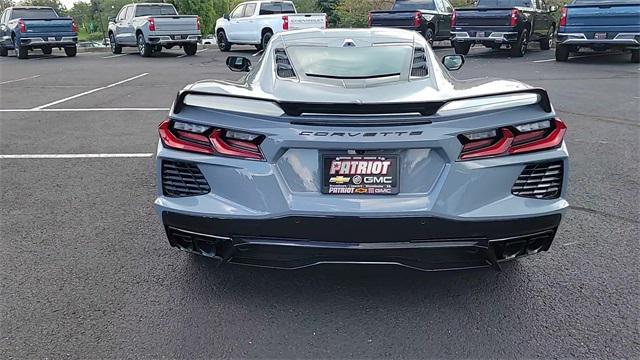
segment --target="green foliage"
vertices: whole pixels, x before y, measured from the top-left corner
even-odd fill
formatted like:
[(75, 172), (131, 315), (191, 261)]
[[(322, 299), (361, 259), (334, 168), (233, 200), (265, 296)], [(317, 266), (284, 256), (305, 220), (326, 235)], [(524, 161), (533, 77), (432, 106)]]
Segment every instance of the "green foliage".
[(67, 15), (65, 6), (58, 0), (23, 0), (19, 2), (19, 5), (28, 6), (44, 6), (53, 8), (61, 17)]
[(4, 11), (6, 8), (14, 6), (15, 4), (13, 0), (0, 0), (0, 11)]
[(201, 32), (205, 35), (213, 32), (213, 25), (215, 21), (214, 16), (214, 3), (220, 0), (211, 1), (209, 0), (171, 0), (170, 3), (174, 4), (179, 13), (179, 14), (190, 15), (199, 15), (201, 19)]

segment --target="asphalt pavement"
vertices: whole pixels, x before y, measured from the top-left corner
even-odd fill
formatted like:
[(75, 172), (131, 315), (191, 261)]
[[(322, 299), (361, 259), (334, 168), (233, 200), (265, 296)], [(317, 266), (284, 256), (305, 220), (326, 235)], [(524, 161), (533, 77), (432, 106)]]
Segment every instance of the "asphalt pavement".
[[(513, 78), (548, 89), (557, 112), (569, 127), (566, 139), (571, 153), (570, 207), (550, 252), (508, 263), (501, 272), (482, 270), (427, 273), (394, 267), (328, 265), (295, 271), (266, 270), (236, 266), (216, 267), (215, 263), (170, 248), (153, 208), (155, 185), (153, 153), (157, 144), (157, 130), (179, 88), (200, 79), (239, 79), (223, 65), (227, 55), (209, 47), (191, 58), (176, 49), (143, 59), (128, 48), (120, 57), (105, 53), (83, 53), (72, 59), (55, 50), (51, 57), (36, 53), (28, 60), (0, 57), (0, 353), (2, 358), (318, 358), (640, 358), (640, 238), (639, 234), (640, 196), (640, 67), (624, 55), (590, 54), (557, 64), (552, 51), (534, 50), (522, 59), (510, 59), (507, 53), (474, 47), (456, 78), (494, 77)], [(97, 158), (86, 154), (124, 154), (122, 158)], [(448, 46), (435, 49), (438, 56), (453, 53)], [(254, 51), (248, 47), (234, 53), (251, 57)], [(42, 154), (62, 157), (42, 159)]]

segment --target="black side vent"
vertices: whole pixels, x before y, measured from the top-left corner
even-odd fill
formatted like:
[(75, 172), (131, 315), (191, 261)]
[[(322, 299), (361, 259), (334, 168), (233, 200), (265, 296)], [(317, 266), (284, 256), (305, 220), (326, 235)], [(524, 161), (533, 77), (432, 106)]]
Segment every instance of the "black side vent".
[(563, 166), (563, 162), (559, 162), (534, 164), (526, 166), (526, 167), (516, 181), (512, 189), (512, 194), (517, 196), (540, 199), (555, 199), (560, 197), (563, 181), (563, 177), (564, 171)]
[(275, 55), (276, 71), (278, 76), (282, 78), (296, 78), (296, 74), (292, 66), (287, 54), (285, 50), (281, 48), (277, 48), (275, 51)]
[(203, 195), (209, 193), (211, 189), (203, 175), (195, 164), (184, 162), (179, 162), (164, 160), (162, 163), (162, 183), (164, 195), (170, 197), (183, 197)]
[(414, 50), (412, 66), (411, 71), (411, 77), (427, 77), (428, 73), (427, 61), (425, 49), (417, 46)]

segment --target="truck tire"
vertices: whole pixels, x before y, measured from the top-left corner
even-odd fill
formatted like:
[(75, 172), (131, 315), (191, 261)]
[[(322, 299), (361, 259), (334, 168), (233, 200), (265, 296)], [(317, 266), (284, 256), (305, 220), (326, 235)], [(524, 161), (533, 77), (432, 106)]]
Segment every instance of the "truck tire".
[(540, 46), (541, 50), (549, 50), (552, 46), (554, 38), (555, 31), (555, 27), (553, 25), (548, 32), (548, 36), (543, 39), (540, 40)]
[(185, 44), (183, 47), (183, 49), (186, 55), (188, 56), (192, 56), (196, 54), (197, 52), (197, 44), (195, 43)]
[(69, 46), (71, 47), (66, 47), (65, 46), (64, 51), (67, 57), (75, 57), (77, 53), (77, 47), (75, 46)]
[(270, 40), (273, 36), (273, 33), (269, 31), (266, 31), (262, 36), (261, 41), (261, 45), (260, 43), (261, 49), (266, 49)]
[(427, 28), (424, 33), (423, 36), (432, 47), (433, 47), (434, 39), (434, 32), (432, 28)]
[(631, 50), (631, 62), (634, 63), (640, 63), (640, 49), (635, 49)]
[(222, 30), (218, 30), (216, 38), (217, 43), (219, 48), (221, 52), (226, 52), (230, 51), (231, 47), (232, 44), (228, 42), (228, 40), (224, 31), (224, 30), (220, 29)]
[(570, 55), (570, 49), (568, 46), (564, 45), (557, 45), (556, 48), (555, 55), (556, 61), (561, 62), (567, 62)]
[(513, 44), (511, 49), (510, 54), (513, 57), (523, 57), (526, 53), (528, 49), (529, 36), (529, 32), (528, 29), (524, 29), (521, 33), (519, 37), (517, 43)]
[(138, 50), (141, 56), (144, 57), (150, 57), (152, 53), (152, 47), (150, 44), (146, 43), (146, 41), (143, 34), (139, 33), (137, 37)]
[(5, 57), (8, 56), (8, 49), (6, 47), (0, 46), (0, 55), (1, 57)]
[(465, 42), (454, 42), (454, 46), (455, 52), (456, 54), (467, 55), (469, 52), (471, 47), (471, 43)]
[(28, 50), (27, 48), (23, 46), (19, 46), (17, 39), (14, 38), (14, 48), (18, 59), (27, 59), (28, 57)]
[(50, 47), (44, 47), (40, 50), (42, 50), (43, 54), (47, 55), (51, 55), (52, 53), (52, 48)]
[(122, 50), (122, 47), (123, 46), (117, 45), (114, 34), (110, 34), (110, 42), (111, 52), (114, 54), (121, 54)]

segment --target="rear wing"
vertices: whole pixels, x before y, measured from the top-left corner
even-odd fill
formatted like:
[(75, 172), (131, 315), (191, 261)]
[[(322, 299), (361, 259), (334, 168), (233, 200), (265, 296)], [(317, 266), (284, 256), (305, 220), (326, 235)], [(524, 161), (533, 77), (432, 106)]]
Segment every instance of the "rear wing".
[[(269, 113), (264, 115), (285, 115), (293, 117), (298, 117), (304, 114), (323, 115), (397, 115), (418, 114), (422, 116), (447, 115), (457, 113), (485, 111), (520, 106), (537, 104), (547, 113), (553, 112), (548, 94), (543, 88), (532, 88), (520, 90), (461, 97), (440, 101), (392, 103), (335, 103), (279, 101), (268, 99), (225, 94), (219, 94), (190, 90), (183, 90), (178, 93), (172, 109), (173, 113), (178, 114), (187, 106), (206, 107), (202, 102), (198, 102), (197, 99), (216, 97), (227, 100), (226, 104), (222, 101), (216, 103), (216, 109), (223, 111), (246, 112), (253, 112), (248, 110), (264, 107)], [(194, 96), (194, 101), (189, 102), (189, 96)]]

